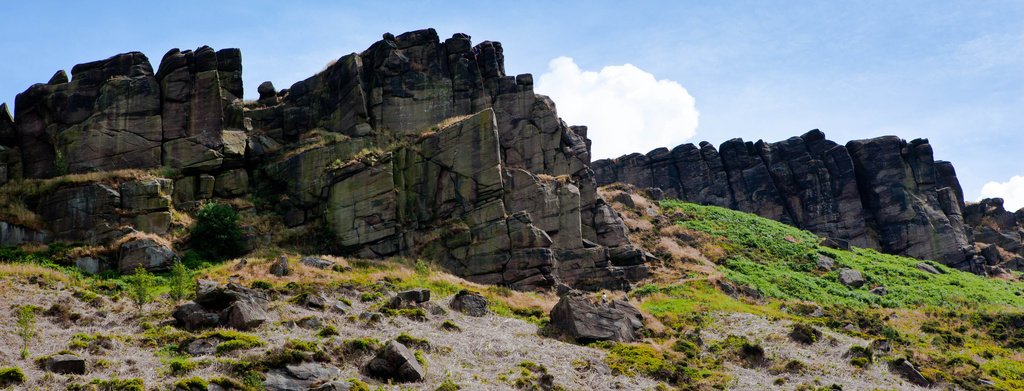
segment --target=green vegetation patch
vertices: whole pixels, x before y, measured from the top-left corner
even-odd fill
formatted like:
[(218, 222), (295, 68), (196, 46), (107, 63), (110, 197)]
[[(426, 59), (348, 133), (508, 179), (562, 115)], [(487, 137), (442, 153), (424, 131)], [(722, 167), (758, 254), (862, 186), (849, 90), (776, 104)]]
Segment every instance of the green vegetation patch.
[(0, 368), (0, 387), (5, 387), (9, 385), (16, 384), (20, 384), (25, 381), (26, 377), (22, 370), (17, 367), (7, 367), (5, 368)]
[(66, 391), (145, 391), (144, 383), (142, 379), (138, 378), (121, 380), (116, 378), (113, 378), (108, 380), (94, 379), (87, 383), (81, 384), (77, 383), (67, 384)]
[[(676, 222), (680, 226), (709, 234), (714, 244), (723, 249), (726, 255), (718, 261), (727, 279), (735, 283), (750, 285), (768, 297), (789, 301), (812, 301), (820, 304), (858, 307), (911, 308), (934, 306), (952, 309), (973, 308), (980, 304), (1024, 307), (1024, 291), (1020, 284), (985, 278), (931, 263), (944, 274), (934, 275), (915, 268), (919, 260), (880, 253), (874, 250), (854, 248), (852, 252), (818, 246), (820, 238), (806, 231), (750, 214), (712, 206), (703, 206), (670, 200), (661, 202), (662, 207), (680, 212), (686, 217)], [(845, 268), (859, 270), (869, 283), (861, 288), (850, 288), (839, 283), (837, 270)], [(834, 259), (838, 269), (834, 271), (817, 270), (816, 264), (819, 254)], [(869, 293), (871, 287), (884, 286), (889, 294), (882, 296)]]

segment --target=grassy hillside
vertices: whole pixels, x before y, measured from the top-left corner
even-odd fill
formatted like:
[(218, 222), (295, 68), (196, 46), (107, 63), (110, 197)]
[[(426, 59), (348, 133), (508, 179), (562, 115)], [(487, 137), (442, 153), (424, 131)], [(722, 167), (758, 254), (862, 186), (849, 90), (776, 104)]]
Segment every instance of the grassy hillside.
[[(961, 389), (1024, 389), (1024, 296), (1024, 285), (1018, 282), (983, 278), (925, 261), (943, 274), (929, 274), (915, 267), (923, 261), (884, 254), (865, 249), (837, 250), (819, 245), (821, 239), (808, 232), (749, 214), (711, 206), (702, 206), (671, 200), (656, 204), (633, 195), (636, 208), (614, 205), (634, 228), (635, 239), (645, 244), (663, 259), (653, 279), (630, 294), (641, 299), (642, 306), (665, 325), (663, 351), (670, 351), (695, 333), (722, 338), (700, 349), (706, 369), (729, 373), (728, 389), (746, 384), (768, 389), (792, 389), (832, 387), (820, 379), (832, 377), (849, 389), (913, 389), (914, 385), (879, 378), (894, 365), (909, 360), (933, 384)], [(834, 348), (815, 351), (821, 344), (794, 343), (794, 329), (824, 331), (823, 340)], [(860, 271), (868, 283), (858, 289), (842, 285), (837, 277), (843, 268)], [(720, 353), (731, 343), (756, 354), (759, 361), (732, 359)], [(835, 260), (836, 271), (816, 267), (820, 255)], [(731, 297), (718, 288), (723, 281), (733, 285), (739, 292)], [(871, 288), (885, 287), (886, 295), (872, 294)], [(725, 359), (725, 365), (717, 366), (707, 358)], [(697, 379), (690, 383), (700, 386), (709, 382)], [(818, 361), (818, 357), (834, 355), (832, 360)], [(862, 348), (872, 353), (862, 361)]]
[[(654, 203), (629, 188), (604, 188), (604, 195), (632, 228), (632, 240), (660, 258), (652, 264), (653, 276), (628, 292), (593, 292), (591, 298), (623, 296), (643, 311), (646, 322), (639, 343), (576, 345), (549, 324), (548, 313), (559, 298), (552, 292), (520, 292), (469, 283), (418, 259), (361, 260), (322, 256), (339, 266), (325, 271), (293, 262), (305, 256), (295, 249), (265, 248), (244, 258), (215, 263), (191, 262), (188, 279), (203, 278), (259, 289), (272, 297), (272, 321), (244, 334), (218, 329), (190, 332), (172, 327), (170, 313), (181, 300), (172, 299), (173, 274), (154, 276), (155, 299), (139, 308), (132, 299), (132, 279), (109, 271), (93, 277), (62, 265), (78, 245), (58, 244), (0, 248), (0, 352), (0, 388), (38, 390), (165, 390), (214, 382), (241, 390), (259, 390), (269, 371), (298, 361), (328, 363), (341, 369), (340, 379), (355, 379), (368, 390), (541, 389), (714, 390), (924, 390), (899, 375), (893, 368), (904, 361), (912, 363), (936, 389), (1024, 389), (1024, 291), (1018, 281), (986, 279), (929, 263), (943, 274), (929, 274), (916, 267), (921, 261), (859, 249), (846, 251), (823, 247), (816, 236), (779, 223), (735, 211), (671, 201)], [(445, 314), (387, 311), (381, 321), (359, 320), (360, 312), (379, 311), (387, 296), (409, 288), (430, 288), (434, 304), (446, 309), (449, 298), (463, 288), (480, 292), (489, 299), (490, 315), (479, 319), (449, 311)], [(393, 338), (410, 343), (426, 364), (428, 377), (419, 383), (389, 384), (366, 376), (361, 369), (377, 348)], [(46, 374), (36, 360), (66, 350), (86, 358), (86, 375)], [(350, 301), (354, 310), (345, 314), (307, 308), (297, 298), (310, 294)], [(180, 349), (190, 340), (216, 334), (226, 341), (216, 354), (192, 357)], [(284, 278), (269, 274), (270, 263), (283, 253), (292, 261), (294, 273)], [(839, 269), (859, 270), (868, 282), (857, 289), (839, 283)], [(34, 319), (32, 336), (21, 338), (26, 312)], [(316, 316), (322, 324), (308, 329), (289, 325)], [(818, 269), (819, 256), (833, 259), (837, 270)], [(623, 205), (621, 193), (631, 198), (630, 206)], [(14, 367), (26, 375), (18, 383)], [(886, 295), (869, 293), (884, 286)]]

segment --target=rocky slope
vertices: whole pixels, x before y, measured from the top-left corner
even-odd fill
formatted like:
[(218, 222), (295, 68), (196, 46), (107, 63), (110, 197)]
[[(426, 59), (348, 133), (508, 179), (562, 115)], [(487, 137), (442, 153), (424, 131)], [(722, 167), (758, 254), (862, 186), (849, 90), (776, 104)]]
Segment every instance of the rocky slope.
[[(279, 215), (287, 226), (332, 232), (326, 244), (332, 251), (366, 257), (425, 254), (444, 261), (448, 269), (473, 281), (525, 288), (549, 286), (561, 282), (584, 288), (624, 288), (647, 273), (645, 253), (630, 245), (624, 223), (596, 193), (585, 127), (569, 127), (557, 117), (553, 101), (532, 91), (532, 75), (505, 76), (501, 43), (488, 41), (473, 45), (468, 35), (458, 33), (443, 42), (432, 29), (385, 36), (366, 51), (343, 56), (320, 73), (278, 92), (269, 81), (259, 86), (260, 100), (242, 103), (241, 55), (238, 49), (170, 50), (155, 71), (145, 55), (135, 52), (73, 67), (70, 77), (61, 70), (47, 84), (36, 84), (18, 96), (13, 120), (4, 106), (0, 114), (0, 179), (18, 181), (115, 170), (158, 170), (161, 177), (135, 181), (61, 183), (25, 198), (25, 208), (38, 215), (35, 225), (8, 218), (1, 238), (6, 245), (37, 239), (98, 243), (114, 241), (133, 230), (163, 235), (169, 232), (175, 211), (188, 211), (207, 200), (241, 198), (260, 201), (256, 213)], [(118, 259), (100, 260), (105, 268), (118, 268)]]
[(798, 227), (846, 244), (922, 259), (934, 260), (953, 267), (981, 274), (1001, 274), (1006, 269), (1019, 270), (1023, 259), (1020, 244), (1024, 212), (1014, 214), (1002, 210), (1002, 201), (989, 200), (967, 206), (952, 163), (934, 160), (932, 149), (926, 139), (907, 141), (891, 136), (851, 141), (844, 146), (826, 139), (822, 132), (813, 130), (801, 136), (774, 143), (728, 140), (717, 149), (709, 143), (683, 144), (672, 149), (660, 148), (645, 154), (636, 153), (618, 158), (595, 161), (592, 165), (600, 185), (622, 182), (645, 188), (658, 188), (668, 197), (705, 205), (713, 205), (751, 213)]

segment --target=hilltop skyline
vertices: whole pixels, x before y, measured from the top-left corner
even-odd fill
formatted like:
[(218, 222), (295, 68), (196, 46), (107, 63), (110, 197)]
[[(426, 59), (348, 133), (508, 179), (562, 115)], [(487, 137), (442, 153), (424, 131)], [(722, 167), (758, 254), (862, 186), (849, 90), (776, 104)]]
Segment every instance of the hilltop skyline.
[(322, 70), (327, 63), (348, 53), (362, 51), (385, 34), (433, 27), (443, 39), (460, 32), (473, 36), (473, 42), (500, 41), (504, 45), (507, 74), (532, 73), (537, 81), (536, 92), (552, 96), (567, 123), (589, 126), (596, 159), (705, 140), (717, 145), (733, 137), (774, 142), (817, 128), (838, 142), (892, 134), (907, 139), (928, 138), (935, 149), (935, 158), (954, 162), (968, 201), (991, 195), (1006, 197), (1008, 210), (1024, 206), (1024, 167), (1018, 155), (1024, 140), (1024, 4), (1012, 1), (973, 3), (923, 2), (868, 2), (853, 6), (799, 2), (773, 7), (745, 1), (717, 4), (641, 2), (622, 10), (610, 2), (564, 3), (519, 2), (495, 5), (461, 5), (458, 10), (411, 2), (353, 6), (315, 2), (288, 5), (266, 2), (186, 2), (170, 9), (124, 2), (98, 4), (12, 4), (0, 19), (0, 32), (7, 38), (0, 46), (8, 61), (0, 62), (0, 101), (14, 107), (14, 97), (34, 83), (45, 83), (56, 71), (124, 52), (142, 51), (155, 66), (170, 48), (193, 49), (206, 44), (215, 48), (239, 47), (242, 51), (246, 99), (255, 99), (258, 84), (271, 80), (279, 90)]

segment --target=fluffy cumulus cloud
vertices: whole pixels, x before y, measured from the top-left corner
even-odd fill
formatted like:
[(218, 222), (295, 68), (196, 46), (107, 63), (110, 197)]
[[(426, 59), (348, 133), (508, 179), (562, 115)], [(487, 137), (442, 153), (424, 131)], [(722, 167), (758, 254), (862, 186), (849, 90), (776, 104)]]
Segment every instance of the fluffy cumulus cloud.
[(556, 104), (558, 115), (571, 125), (587, 125), (588, 136), (593, 142), (592, 150), (594, 159), (611, 158), (635, 152), (645, 153), (659, 147), (672, 147), (695, 135), (698, 124), (698, 112), (695, 107), (695, 100), (679, 83), (669, 80), (657, 80), (653, 75), (630, 64), (604, 67), (600, 72), (583, 71), (569, 57), (559, 57), (550, 62), (548, 72), (539, 77), (535, 91), (550, 96)]
[(1014, 176), (1007, 182), (989, 182), (982, 187), (981, 194), (981, 198), (1000, 198), (1004, 199), (1004, 208), (1012, 212), (1024, 207), (1024, 176)]

